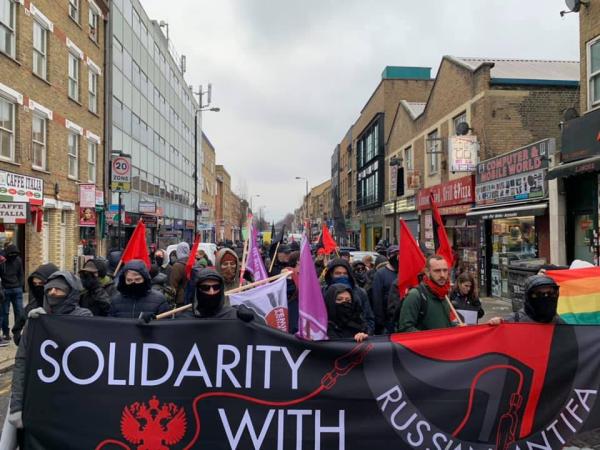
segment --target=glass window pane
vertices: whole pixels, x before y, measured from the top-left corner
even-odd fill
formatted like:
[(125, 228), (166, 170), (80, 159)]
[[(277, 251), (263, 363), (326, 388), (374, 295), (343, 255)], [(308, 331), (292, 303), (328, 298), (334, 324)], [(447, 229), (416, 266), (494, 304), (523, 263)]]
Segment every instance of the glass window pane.
[(600, 71), (600, 41), (599, 41), (595, 43), (590, 47), (590, 63), (591, 73), (593, 73), (597, 71)]

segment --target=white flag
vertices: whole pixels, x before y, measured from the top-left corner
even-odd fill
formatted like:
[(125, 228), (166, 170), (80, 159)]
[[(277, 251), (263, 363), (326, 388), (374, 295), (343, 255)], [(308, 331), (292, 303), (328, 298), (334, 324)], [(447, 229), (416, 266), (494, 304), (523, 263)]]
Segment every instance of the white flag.
[(229, 295), (230, 304), (234, 306), (239, 305), (243, 305), (251, 309), (263, 318), (268, 326), (287, 332), (288, 330), (288, 317), (287, 288), (286, 277), (282, 277), (276, 281), (241, 292)]

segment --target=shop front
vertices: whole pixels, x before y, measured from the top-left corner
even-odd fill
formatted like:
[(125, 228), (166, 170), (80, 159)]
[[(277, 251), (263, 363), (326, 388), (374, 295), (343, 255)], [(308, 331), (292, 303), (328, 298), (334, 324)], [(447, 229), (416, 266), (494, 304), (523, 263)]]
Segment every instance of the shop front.
[(44, 249), (40, 252), (39, 244), (41, 240), (44, 221), (44, 183), (42, 179), (0, 170), (0, 249), (4, 249), (8, 245), (13, 244), (17, 246), (23, 257), (25, 264), (24, 270), (26, 271), (35, 264), (41, 264), (44, 259)]
[(476, 207), (466, 214), (468, 218), (478, 220), (480, 224), (479, 257), (479, 279), (482, 295), (511, 299), (516, 295), (521, 293), (523, 282), (528, 275), (535, 274), (541, 265), (549, 261), (550, 244), (549, 237), (548, 192), (547, 178), (548, 158), (554, 151), (554, 139), (545, 139), (500, 156), (477, 164), (475, 195)]
[(383, 221), (384, 222), (381, 207), (360, 212), (360, 244), (361, 242), (360, 250), (365, 251), (373, 251), (377, 245), (379, 243), (384, 241)]
[(468, 218), (466, 214), (470, 211), (474, 201), (474, 177), (469, 175), (424, 189), (419, 191), (416, 198), (416, 206), (421, 215), (421, 222), (420, 245), (426, 252), (431, 253), (435, 251), (437, 237), (435, 236), (430, 201), (430, 194), (432, 194), (443, 220), (450, 242), (455, 253), (454, 275), (467, 271), (474, 274), (478, 272), (477, 258), (478, 254), (479, 238), (478, 221)]
[(416, 196), (411, 196), (395, 200), (384, 204), (385, 226), (385, 239), (391, 243), (398, 244), (399, 232), (399, 223), (400, 219), (404, 220), (414, 237), (418, 240), (419, 234), (419, 217), (417, 213), (416, 200)]
[(578, 259), (590, 262), (596, 265), (600, 263), (599, 227), (600, 165), (600, 109), (596, 109), (580, 117), (564, 122), (562, 132), (562, 146), (560, 154), (561, 163), (548, 171), (548, 180), (557, 179), (559, 189), (565, 196), (565, 230), (566, 258), (568, 262)]

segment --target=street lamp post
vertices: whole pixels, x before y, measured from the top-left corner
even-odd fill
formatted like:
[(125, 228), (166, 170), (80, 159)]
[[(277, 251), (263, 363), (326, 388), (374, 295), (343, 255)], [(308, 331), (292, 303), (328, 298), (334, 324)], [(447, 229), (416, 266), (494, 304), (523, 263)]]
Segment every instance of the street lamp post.
[[(394, 206), (393, 225), (394, 240), (394, 244), (398, 245), (397, 230), (397, 192), (397, 187), (393, 197)], [(397, 170), (398, 165), (403, 161), (395, 155), (390, 158), (389, 165)], [(396, 183), (398, 183), (397, 175), (396, 177)]]
[[(209, 108), (211, 101), (211, 95), (212, 87), (209, 82), (207, 91), (203, 91), (202, 85), (200, 86), (199, 91), (194, 93), (198, 95), (199, 108), (195, 111), (194, 124), (194, 173), (194, 236), (198, 231), (198, 153), (202, 151), (202, 111), (220, 112), (220, 108), (217, 107)], [(203, 98), (204, 94), (207, 94), (207, 103), (203, 105)], [(198, 133), (200, 136), (200, 146), (198, 149)]]
[(259, 198), (260, 196), (260, 194), (253, 194), (255, 195), (251, 195), (250, 200), (250, 209), (253, 213), (253, 198)]

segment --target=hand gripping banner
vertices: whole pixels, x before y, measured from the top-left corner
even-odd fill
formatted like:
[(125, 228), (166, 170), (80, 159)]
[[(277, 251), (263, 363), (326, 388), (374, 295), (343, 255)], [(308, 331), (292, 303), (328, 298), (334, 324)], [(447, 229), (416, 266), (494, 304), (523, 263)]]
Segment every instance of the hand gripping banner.
[(27, 366), (24, 413), (26, 449), (194, 449), (319, 449), (414, 448), (426, 450), (560, 449), (578, 433), (600, 426), (598, 394), (600, 366), (600, 328), (595, 326), (508, 324), (495, 327), (487, 325), (371, 338), (359, 345), (352, 341), (307, 342), (268, 327), (234, 320), (175, 320), (142, 324), (126, 320), (44, 316), (30, 321), (27, 332)]

